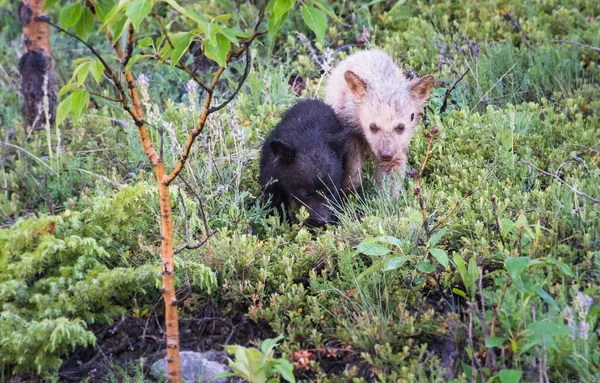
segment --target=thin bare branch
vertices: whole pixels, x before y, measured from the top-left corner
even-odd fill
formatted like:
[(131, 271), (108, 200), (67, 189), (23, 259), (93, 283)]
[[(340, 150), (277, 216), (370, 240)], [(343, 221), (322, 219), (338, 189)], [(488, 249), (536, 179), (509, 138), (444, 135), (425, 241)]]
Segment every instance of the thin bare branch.
[(566, 186), (572, 191), (576, 194), (589, 200), (593, 204), (600, 204), (600, 199), (596, 199), (577, 189), (565, 181), (556, 174), (552, 174), (537, 167), (530, 162), (522, 160), (521, 162), (529, 166), (530, 167), (535, 169), (542, 173), (555, 179)]
[(88, 91), (88, 92), (90, 95), (98, 97), (112, 102), (120, 103), (123, 101), (120, 99), (113, 98), (106, 96), (102, 95), (94, 92)]
[(463, 198), (455, 205), (452, 208), (446, 215), (431, 228), (431, 232), (433, 232), (445, 222), (456, 210), (464, 201), (472, 195), (472, 191), (469, 190)]
[(195, 196), (199, 203), (199, 206), (203, 221), (205, 232), (205, 233), (209, 233), (210, 229), (208, 223), (207, 216), (206, 216), (202, 200), (200, 197), (183, 176), (180, 176), (180, 178), (185, 184), (192, 193)]
[(566, 44), (579, 46), (585, 48), (591, 49), (595, 51), (600, 52), (600, 47), (596, 47), (591, 45), (584, 44), (577, 42), (568, 41), (564, 40), (552, 40), (549, 42), (559, 44)]
[(125, 54), (121, 62), (122, 71), (125, 71), (125, 69), (132, 55), (133, 51), (134, 35), (134, 31), (133, 24), (130, 23), (128, 28), (127, 41), (126, 45)]
[(217, 106), (209, 109), (209, 113), (213, 113), (223, 108), (234, 99), (241, 89), (247, 78), (249, 74), (251, 65), (251, 58), (250, 49), (246, 49), (246, 64), (244, 72), (238, 83), (238, 87), (236, 89), (224, 102)]
[(470, 71), (470, 69), (467, 69), (461, 76), (460, 78), (456, 80), (452, 87), (447, 89), (446, 90), (444, 97), (444, 99), (439, 111), (440, 115), (446, 111), (448, 102), (448, 99), (451, 93)]

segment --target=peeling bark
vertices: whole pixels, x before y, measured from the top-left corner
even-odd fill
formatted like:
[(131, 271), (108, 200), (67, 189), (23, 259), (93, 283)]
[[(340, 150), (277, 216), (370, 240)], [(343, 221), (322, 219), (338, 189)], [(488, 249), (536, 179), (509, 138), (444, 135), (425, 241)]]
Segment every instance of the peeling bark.
[(45, 129), (47, 123), (44, 98), (47, 97), (49, 121), (50, 125), (54, 125), (55, 121), (57, 92), (56, 91), (56, 75), (52, 70), (49, 25), (44, 22), (38, 21), (37, 17), (43, 16), (42, 9), (46, 0), (22, 0), (19, 6), (18, 13), (19, 19), (22, 25), (23, 47), (24, 53), (19, 62), (19, 71), (21, 75), (21, 90), (24, 100), (22, 111), (27, 125), (35, 130)]

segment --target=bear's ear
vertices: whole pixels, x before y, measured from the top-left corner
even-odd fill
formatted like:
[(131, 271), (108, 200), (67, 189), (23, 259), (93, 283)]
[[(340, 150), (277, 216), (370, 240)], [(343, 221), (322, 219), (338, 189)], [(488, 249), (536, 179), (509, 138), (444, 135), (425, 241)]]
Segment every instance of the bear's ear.
[(411, 96), (419, 101), (424, 102), (428, 98), (433, 87), (435, 83), (435, 78), (430, 73), (422, 77), (418, 78), (411, 81), (409, 87)]
[(355, 97), (359, 98), (359, 99), (365, 96), (367, 92), (367, 82), (355, 73), (353, 71), (347, 70), (344, 74), (344, 78), (349, 88)]
[(277, 161), (285, 165), (288, 165), (294, 162), (296, 154), (296, 150), (292, 147), (279, 140), (275, 140), (270, 143), (271, 149), (273, 152)]

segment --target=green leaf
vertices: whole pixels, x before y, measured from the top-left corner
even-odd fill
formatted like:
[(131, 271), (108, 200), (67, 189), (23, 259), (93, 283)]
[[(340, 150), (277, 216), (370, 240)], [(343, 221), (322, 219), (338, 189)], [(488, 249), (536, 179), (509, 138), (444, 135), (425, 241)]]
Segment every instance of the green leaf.
[(498, 347), (498, 348), (502, 347), (502, 346), (506, 340), (506, 338), (500, 337), (494, 337), (485, 340), (485, 346), (488, 348)]
[(423, 222), (423, 217), (421, 212), (415, 209), (411, 209), (408, 219), (410, 222), (419, 224)]
[(536, 287), (536, 293), (555, 311), (560, 312), (560, 310), (555, 300), (544, 289), (540, 287)]
[(171, 62), (169, 67), (172, 69), (174, 68), (190, 45), (193, 37), (190, 32), (180, 32), (172, 35), (171, 37), (171, 41), (173, 45), (173, 50), (170, 57)]
[(133, 66), (134, 65), (141, 60), (146, 59), (152, 57), (152, 55), (143, 55), (137, 54), (130, 58), (125, 68), (126, 70), (130, 70)]
[(515, 229), (516, 226), (514, 222), (510, 220), (506, 219), (500, 219), (501, 233), (502, 237), (504, 237)]
[(63, 29), (67, 30), (76, 23), (79, 19), (82, 13), (82, 6), (77, 2), (76, 2), (65, 5), (62, 9), (59, 16), (60, 25)]
[(293, 364), (288, 361), (284, 359), (277, 359), (273, 367), (273, 369), (279, 373), (285, 380), (291, 383), (295, 383), (294, 368)]
[(45, 12), (54, 6), (60, 0), (46, 0), (43, 7), (43, 12)]
[(462, 280), (463, 283), (468, 289), (469, 285), (468, 276), (466, 268), (466, 264), (458, 253), (454, 253), (453, 256), (453, 260), (458, 270)]
[(84, 113), (88, 106), (90, 101), (90, 97), (88, 92), (84, 90), (80, 89), (73, 92), (68, 98), (71, 98), (74, 122), (80, 121)]
[(283, 335), (279, 335), (278, 337), (270, 339), (266, 339), (262, 342), (261, 346), (261, 350), (264, 356), (266, 356), (270, 354), (279, 341), (283, 339)]
[(436, 246), (437, 244), (443, 237), (446, 234), (447, 230), (448, 229), (442, 229), (432, 235), (428, 242), (428, 245), (430, 248)]
[(75, 89), (79, 86), (77, 83), (73, 82), (66, 85), (61, 88), (58, 94), (58, 98), (60, 98), (65, 94)]
[(339, 23), (343, 23), (343, 20), (338, 17), (335, 13), (334, 9), (326, 2), (318, 0), (313, 0), (313, 5), (314, 3), (317, 7), (322, 9), (329, 17), (333, 19), (337, 22)]
[(221, 32), (221, 27), (217, 24), (213, 23), (209, 23), (206, 27), (205, 36), (206, 34), (206, 39), (213, 39), (216, 37), (217, 33)]
[(60, 102), (57, 108), (56, 122), (56, 126), (59, 126), (68, 116), (72, 111), (72, 109), (71, 94), (70, 96), (66, 98)]
[(358, 275), (357, 280), (359, 280), (359, 281), (372, 274), (376, 271), (382, 268), (382, 259), (377, 260), (373, 262), (374, 263)]
[(83, 11), (82, 15), (77, 22), (74, 27), (76, 33), (82, 40), (86, 41), (89, 35), (93, 30), (95, 21), (94, 17), (90, 9), (86, 7)]
[(153, 44), (153, 40), (151, 37), (147, 36), (147, 37), (140, 39), (137, 43), (137, 49), (142, 49), (152, 45)]
[(233, 31), (236, 37), (247, 38), (245, 39), (250, 38), (251, 34), (251, 33), (247, 31), (243, 31), (242, 29), (237, 26), (235, 26), (231, 28), (226, 28), (229, 30)]
[(444, 250), (437, 248), (433, 248), (429, 250), (429, 251), (434, 258), (445, 268), (447, 268), (449, 263), (449, 259), (447, 254)]
[(498, 375), (500, 379), (501, 383), (519, 383), (523, 374), (523, 372), (519, 370), (501, 370)]
[(198, 26), (202, 28), (204, 30), (205, 27), (207, 22), (206, 19), (196, 13), (192, 11), (188, 11), (180, 5), (174, 0), (162, 0), (167, 3), (178, 12), (182, 15), (193, 20), (197, 22)]
[(99, 82), (103, 74), (105, 69), (103, 64), (98, 60), (96, 60), (91, 63), (90, 68), (92, 75), (97, 83)]
[(402, 243), (400, 240), (395, 237), (391, 236), (379, 236), (381, 237), (377, 237), (377, 241), (378, 241), (382, 243), (388, 243), (396, 247), (401, 247)]
[(112, 23), (109, 29), (113, 36), (113, 41), (118, 41), (122, 36), (129, 22), (127, 17), (121, 16), (113, 25)]
[(466, 299), (468, 299), (466, 293), (463, 291), (457, 288), (453, 288), (452, 290), (455, 294), (460, 296)]
[(526, 270), (530, 263), (530, 257), (510, 257), (505, 260), (505, 266), (512, 279), (515, 280)]
[(408, 257), (397, 257), (386, 260), (384, 264), (384, 271), (390, 271), (399, 268), (405, 264), (409, 259)]
[(78, 85), (82, 85), (85, 81), (90, 70), (90, 65), (91, 63), (92, 62), (88, 61), (81, 64), (76, 68), (72, 77), (77, 79), (77, 83)]
[(231, 19), (232, 15), (230, 14), (223, 14), (213, 18), (213, 22), (219, 22), (225, 24)]
[(371, 240), (365, 240), (357, 246), (356, 252), (369, 256), (381, 256), (386, 255), (390, 253), (390, 249), (383, 244), (375, 242)]
[(95, 6), (96, 10), (96, 14), (100, 23), (103, 23), (115, 5), (115, 4), (114, 0), (98, 0)]
[(226, 28), (221, 28), (221, 31), (225, 37), (227, 37), (231, 43), (236, 44), (236, 45), (239, 44), (239, 41), (236, 35), (236, 33), (232, 28), (228, 28), (224, 27)]
[(527, 338), (536, 344), (542, 344), (542, 336), (545, 343), (546, 347), (556, 349), (557, 346), (553, 339), (558, 336), (563, 336), (568, 334), (572, 331), (568, 326), (562, 323), (547, 321), (538, 321), (530, 324), (528, 327), (529, 333)]
[(427, 261), (423, 263), (421, 263), (417, 266), (417, 270), (423, 273), (429, 274), (430, 273), (436, 270), (436, 266), (432, 264), (428, 261)]
[(269, 18), (268, 25), (268, 31), (271, 41), (273, 41), (275, 37), (282, 27), (288, 16), (288, 12), (287, 12), (280, 17), (273, 16)]
[(327, 26), (327, 21), (326, 16), (323, 11), (313, 7), (309, 6), (303, 5), (301, 10), (303, 19), (306, 24), (315, 34), (319, 43), (324, 44), (325, 33)]
[(296, 1), (294, 0), (276, 0), (274, 5), (273, 12), (274, 17), (278, 18), (282, 18), (294, 5)]
[(205, 40), (205, 53), (208, 58), (218, 63), (222, 67), (227, 67), (227, 60), (226, 62), (227, 55), (231, 48), (231, 43), (225, 35), (219, 33), (213, 39)]
[(149, 15), (152, 10), (153, 5), (152, 0), (134, 0), (130, 2), (126, 12), (126, 16), (130, 19), (133, 25), (135, 31), (139, 31), (141, 23), (145, 17)]

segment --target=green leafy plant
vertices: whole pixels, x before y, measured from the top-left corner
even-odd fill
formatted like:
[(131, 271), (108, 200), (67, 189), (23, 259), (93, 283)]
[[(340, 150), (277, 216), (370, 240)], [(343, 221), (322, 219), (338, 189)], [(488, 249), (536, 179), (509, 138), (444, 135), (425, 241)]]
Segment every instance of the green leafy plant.
[(250, 348), (234, 345), (225, 347), (227, 351), (235, 356), (233, 360), (229, 357), (229, 366), (233, 372), (228, 372), (217, 375), (214, 379), (225, 377), (240, 377), (245, 379), (251, 383), (271, 383), (280, 381), (276, 376), (280, 376), (286, 381), (295, 383), (294, 371), (294, 366), (286, 359), (273, 357), (274, 350), (277, 344), (284, 337), (282, 335), (273, 339), (267, 339), (262, 342), (260, 349)]

